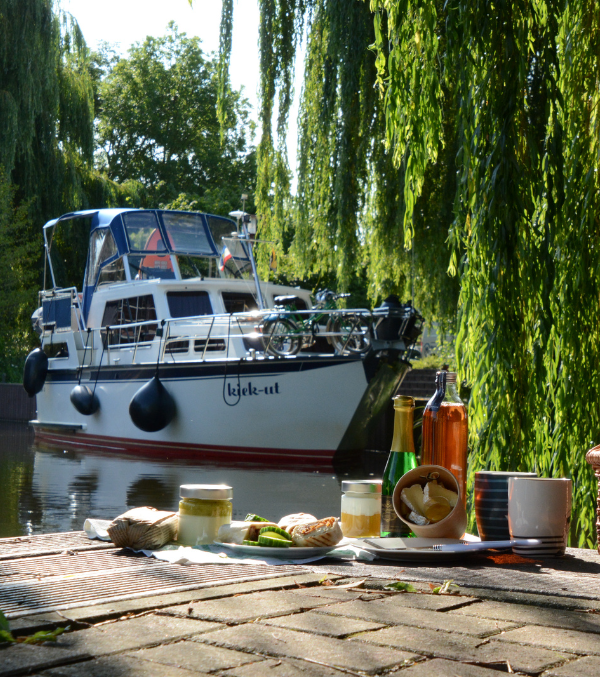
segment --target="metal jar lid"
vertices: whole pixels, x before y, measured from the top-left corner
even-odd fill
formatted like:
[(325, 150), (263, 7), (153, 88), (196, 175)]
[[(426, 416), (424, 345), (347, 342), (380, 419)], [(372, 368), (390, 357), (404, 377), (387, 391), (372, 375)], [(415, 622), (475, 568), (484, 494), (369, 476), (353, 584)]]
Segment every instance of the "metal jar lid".
[(233, 491), (231, 486), (224, 485), (192, 484), (180, 486), (180, 498), (188, 498), (210, 500), (227, 500), (233, 498)]
[(346, 481), (342, 481), (342, 492), (349, 492), (365, 494), (365, 496), (372, 494), (381, 494), (382, 488), (382, 480), (348, 480)]

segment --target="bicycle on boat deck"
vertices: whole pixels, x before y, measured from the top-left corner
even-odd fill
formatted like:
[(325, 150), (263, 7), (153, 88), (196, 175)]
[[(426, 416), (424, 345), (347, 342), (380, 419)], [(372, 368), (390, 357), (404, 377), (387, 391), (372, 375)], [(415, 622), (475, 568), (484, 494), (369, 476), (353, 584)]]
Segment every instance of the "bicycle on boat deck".
[(337, 309), (336, 300), (351, 296), (346, 293), (336, 293), (330, 290), (323, 290), (316, 293), (317, 304), (310, 310), (298, 310), (299, 298), (293, 295), (275, 297), (275, 307), (278, 312), (271, 314), (264, 319), (261, 325), (262, 340), (266, 353), (278, 356), (296, 355), (301, 349), (308, 349), (314, 345), (319, 335), (322, 333), (338, 354), (363, 353), (369, 349), (371, 343), (370, 336), (371, 323), (368, 315), (355, 311), (330, 312)]

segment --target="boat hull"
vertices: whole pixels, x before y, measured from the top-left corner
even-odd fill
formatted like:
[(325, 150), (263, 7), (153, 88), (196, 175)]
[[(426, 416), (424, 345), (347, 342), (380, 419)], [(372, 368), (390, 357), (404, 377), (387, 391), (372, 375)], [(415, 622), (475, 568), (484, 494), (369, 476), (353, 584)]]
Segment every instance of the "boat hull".
[[(330, 464), (342, 441), (344, 450), (364, 448), (363, 440), (357, 437), (355, 446), (348, 437), (348, 429), (372, 380), (377, 378), (377, 371), (365, 357), (297, 356), (289, 359), (266, 359), (178, 363), (162, 365), (159, 370), (159, 378), (175, 401), (177, 412), (174, 421), (161, 431), (149, 434), (136, 427), (129, 416), (129, 403), (137, 391), (155, 375), (157, 366), (151, 364), (132, 367), (111, 366), (100, 369), (96, 383), (96, 369), (84, 373), (81, 382), (95, 390), (101, 408), (91, 416), (81, 415), (70, 402), (70, 393), (78, 383), (75, 370), (51, 370), (42, 391), (37, 395), (37, 420), (34, 424), (38, 438), (53, 445), (64, 444), (81, 448), (100, 447), (110, 451), (165, 455), (173, 453), (218, 460), (259, 461), (309, 465)], [(409, 367), (399, 362), (394, 382), (388, 385), (389, 397)], [(389, 382), (389, 364), (385, 376)]]

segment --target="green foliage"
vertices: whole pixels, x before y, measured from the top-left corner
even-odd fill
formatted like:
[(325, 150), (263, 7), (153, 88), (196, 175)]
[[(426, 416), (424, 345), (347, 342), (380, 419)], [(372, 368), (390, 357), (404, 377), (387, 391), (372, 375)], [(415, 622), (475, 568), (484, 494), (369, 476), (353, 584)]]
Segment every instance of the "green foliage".
[(26, 205), (14, 206), (15, 188), (10, 185), (4, 168), (0, 165), (0, 269), (2, 273), (0, 277), (0, 381), (16, 381), (21, 379), (25, 356), (34, 343), (34, 337), (31, 329), (30, 316), (36, 306), (38, 285), (37, 270), (30, 265), (41, 248), (41, 233), (34, 239), (29, 238), (30, 222)]
[[(460, 371), (472, 386), (470, 405), (471, 475), (478, 468), (537, 470), (541, 476), (572, 476), (574, 483), (572, 543), (591, 547), (594, 541), (594, 477), (584, 458), (586, 449), (600, 436), (600, 413), (589, 404), (598, 398), (600, 329), (597, 319), (599, 255), (598, 246), (598, 92), (595, 76), (599, 66), (600, 14), (595, 3), (509, 2), (494, 4), (486, 0), (441, 3), (374, 0), (370, 4), (388, 24), (377, 36), (379, 83), (385, 92), (388, 139), (407, 184), (424, 191), (426, 172), (437, 161), (433, 151), (449, 111), (453, 111), (459, 175), (454, 198), (455, 219), (449, 233), (455, 251), (450, 267), (461, 277), (457, 350)], [(414, 218), (406, 197), (405, 226)]]
[(199, 38), (189, 38), (170, 23), (166, 37), (148, 37), (143, 44), (137, 44), (130, 48), (127, 58), (116, 59), (107, 49), (95, 58), (98, 68), (108, 71), (98, 87), (100, 104), (98, 135), (101, 150), (97, 155), (98, 166), (114, 181), (138, 180), (146, 189), (148, 204), (171, 203), (183, 192), (198, 202), (200, 208), (228, 204), (227, 211), (238, 207), (241, 193), (249, 191), (255, 178), (254, 155), (248, 144), (248, 102), (225, 85), (221, 93), (219, 114), (227, 124), (221, 141), (217, 111), (218, 87), (217, 64), (203, 54)]
[(0, 642), (31, 644), (41, 644), (48, 641), (56, 641), (57, 637), (69, 628), (65, 628), (59, 627), (51, 631), (39, 631), (29, 636), (14, 638), (9, 628), (9, 624), (3, 612), (0, 609)]
[(459, 594), (460, 590), (460, 586), (450, 579), (444, 581), (442, 585), (438, 586), (434, 586), (430, 584), (432, 594), (439, 595), (445, 595), (443, 594), (452, 595)]
[(402, 592), (415, 593), (418, 591), (412, 584), (400, 581), (396, 581), (385, 586), (385, 590), (390, 590)]
[[(371, 303), (394, 293), (404, 298), (414, 296), (414, 304), (426, 312), (430, 320), (438, 319), (447, 324), (454, 323), (459, 282), (446, 274), (450, 255), (447, 242), (456, 177), (453, 167), (454, 145), (443, 140), (454, 131), (454, 115), (429, 142), (429, 154), (438, 158), (438, 163), (426, 169), (420, 182), (427, 187), (427, 197), (420, 198), (416, 188), (405, 189), (404, 174), (395, 167), (393, 154), (385, 146), (385, 108), (375, 84), (377, 73), (375, 54), (367, 49), (376, 39), (375, 16), (363, 1), (353, 0), (343, 3), (320, 0), (261, 0), (260, 52), (261, 58), (261, 139), (258, 149), (257, 203), (261, 238), (274, 242), (282, 274), (291, 279), (329, 279), (328, 285), (345, 291), (362, 283), (361, 297), (368, 295)], [(290, 196), (291, 183), (286, 150), (287, 119), (293, 92), (293, 71), (297, 45), (305, 36), (307, 46), (299, 122), (298, 189), (296, 199)], [(404, 239), (405, 194), (410, 196), (411, 211), (421, 227), (415, 228), (414, 253), (410, 251), (411, 238)], [(268, 274), (268, 262), (273, 245), (267, 245), (257, 254), (263, 275)], [(224, 13), (222, 26), (232, 19)]]

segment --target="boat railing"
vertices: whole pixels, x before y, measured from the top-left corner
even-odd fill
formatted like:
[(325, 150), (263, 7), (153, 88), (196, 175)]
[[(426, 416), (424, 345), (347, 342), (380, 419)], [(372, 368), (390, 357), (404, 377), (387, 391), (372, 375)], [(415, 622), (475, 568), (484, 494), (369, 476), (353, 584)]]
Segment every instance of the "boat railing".
[[(351, 336), (364, 339), (368, 331), (365, 324), (355, 328), (326, 329), (326, 323), (349, 314), (349, 311), (298, 311), (297, 315), (301, 314), (309, 320), (318, 314), (325, 324), (319, 329), (316, 324), (310, 330), (296, 319), (296, 325), (291, 325), (293, 313), (277, 312), (270, 310), (153, 320), (105, 326), (91, 331), (95, 336), (92, 341), (84, 336), (82, 345), (95, 346), (95, 358), (90, 351), (84, 368), (99, 363), (98, 349), (107, 356), (105, 363), (111, 363), (111, 356), (121, 355), (124, 349), (132, 350), (131, 363), (163, 362), (180, 359), (188, 359), (191, 352), (194, 361), (219, 358), (239, 359), (246, 356), (252, 351), (274, 357), (283, 353), (270, 351), (270, 339), (264, 335), (265, 328), (274, 316), (289, 323), (283, 326), (297, 342), (310, 340), (320, 336), (329, 339), (341, 341), (340, 346)], [(372, 313), (366, 309), (352, 310), (353, 316), (370, 320)], [(286, 334), (280, 331), (279, 338)], [(144, 349), (142, 359), (139, 352)], [(149, 353), (145, 350), (155, 348)]]
[[(413, 337), (419, 334), (421, 317), (408, 305), (397, 309), (383, 308), (372, 310), (362, 308), (342, 309), (316, 308), (292, 310), (286, 307), (265, 310), (150, 320), (112, 325), (85, 331), (80, 296), (75, 287), (41, 292), (43, 333), (70, 330), (78, 335), (77, 348), (83, 350), (85, 363), (85, 352), (89, 347), (89, 365), (99, 364), (98, 349), (110, 359), (113, 351), (121, 355), (123, 349), (132, 349), (131, 363), (185, 359), (202, 360), (219, 358), (241, 359), (248, 355), (263, 354), (270, 357), (285, 356), (316, 346), (319, 352), (341, 354), (365, 352), (371, 348), (378, 349), (391, 348), (405, 350), (414, 342)], [(143, 358), (139, 353), (143, 348)]]

